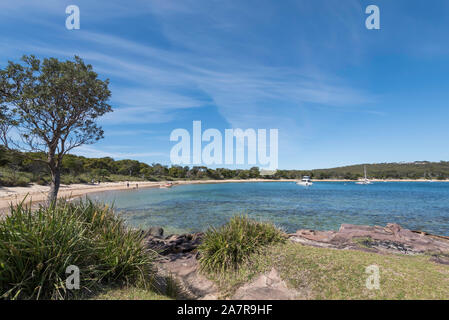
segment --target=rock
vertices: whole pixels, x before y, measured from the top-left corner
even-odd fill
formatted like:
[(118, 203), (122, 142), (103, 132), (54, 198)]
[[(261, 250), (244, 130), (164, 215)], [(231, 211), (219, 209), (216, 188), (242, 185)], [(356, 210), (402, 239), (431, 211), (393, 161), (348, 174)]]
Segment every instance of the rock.
[(204, 234), (202, 233), (193, 233), (195, 234), (173, 235), (170, 236), (165, 239), (160, 238), (159, 236), (155, 236), (150, 234), (145, 237), (148, 247), (156, 251), (162, 255), (165, 255), (190, 252), (196, 249), (200, 245), (202, 238)]
[(169, 241), (176, 241), (177, 238), (178, 240), (179, 235), (171, 235), (169, 236), (164, 240)]
[(343, 249), (370, 249), (379, 252), (396, 252), (406, 254), (431, 253), (449, 253), (449, 240), (444, 237), (433, 236), (420, 232), (415, 232), (403, 228), (397, 224), (388, 223), (385, 227), (375, 226), (365, 226), (346, 224), (342, 224), (338, 232), (330, 231), (298, 230), (295, 234), (289, 235), (292, 241), (310, 245)]
[(300, 293), (295, 290), (288, 288), (286, 284), (280, 277), (276, 269), (273, 268), (268, 274), (261, 275), (252, 282), (244, 285), (237, 290), (232, 298), (236, 300), (292, 300), (297, 298), (301, 296)]
[[(204, 300), (213, 300), (222, 298), (220, 293), (215, 284), (200, 273), (198, 261), (193, 253), (188, 253), (184, 254), (171, 254), (165, 257), (159, 262), (158, 266), (160, 270), (174, 278), (181, 287), (184, 293), (190, 298)], [(272, 269), (268, 274), (261, 275), (252, 282), (244, 285), (236, 291), (232, 299), (243, 300), (290, 300), (298, 298), (307, 298), (307, 295), (299, 293), (295, 290), (288, 288), (286, 284), (280, 277), (276, 269)]]
[(217, 299), (219, 292), (215, 284), (202, 275), (199, 271), (199, 266), (195, 253), (189, 252), (190, 253), (174, 254), (170, 254), (164, 257), (158, 264), (159, 269), (174, 278), (181, 287), (184, 293), (190, 298), (195, 299), (206, 300)]
[(430, 260), (436, 263), (440, 264), (449, 265), (449, 256), (446, 257), (442, 256), (434, 255)]
[(162, 238), (163, 236), (164, 231), (162, 227), (150, 227), (146, 232), (146, 237), (149, 236), (159, 237)]

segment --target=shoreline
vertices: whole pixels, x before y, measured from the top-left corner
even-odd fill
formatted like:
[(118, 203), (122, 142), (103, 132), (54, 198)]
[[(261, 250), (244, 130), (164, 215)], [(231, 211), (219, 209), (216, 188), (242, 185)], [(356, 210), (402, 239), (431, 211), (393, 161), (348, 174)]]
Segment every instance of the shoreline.
[[(196, 180), (186, 181), (182, 180), (174, 181), (129, 181), (129, 187), (127, 187), (127, 182), (105, 182), (98, 184), (81, 184), (61, 185), (58, 194), (58, 198), (67, 198), (74, 199), (92, 193), (112, 191), (128, 191), (151, 188), (158, 188), (162, 185), (172, 182), (173, 186), (179, 185), (202, 184), (237, 183), (266, 182), (291, 182), (296, 180), (282, 179), (278, 180), (262, 179), (258, 179), (236, 180), (229, 179), (225, 180)], [(28, 204), (34, 204), (44, 202), (47, 198), (47, 194), (50, 188), (47, 186), (32, 184), (31, 186), (25, 187), (0, 187), (0, 212), (9, 208), (11, 204), (16, 205), (23, 201)]]
[[(172, 183), (173, 186), (180, 185), (205, 184), (236, 183), (273, 182), (294, 182), (298, 179), (281, 179), (277, 180), (269, 179), (259, 179), (233, 180), (234, 179), (219, 180), (187, 180), (165, 181), (129, 181), (129, 188), (126, 181), (118, 182), (105, 182), (98, 184), (81, 184), (61, 185), (58, 196), (60, 198), (77, 198), (91, 193), (111, 191), (126, 191), (135, 190), (143, 188), (157, 188), (167, 183)], [(15, 205), (25, 200), (25, 203), (32, 204), (40, 203), (46, 200), (49, 187), (35, 184), (27, 187), (0, 187), (0, 212), (9, 208), (11, 204)], [(449, 180), (434, 180), (392, 179), (386, 180), (372, 179), (371, 182), (449, 182)], [(357, 182), (357, 180), (333, 179), (312, 180), (314, 182)]]

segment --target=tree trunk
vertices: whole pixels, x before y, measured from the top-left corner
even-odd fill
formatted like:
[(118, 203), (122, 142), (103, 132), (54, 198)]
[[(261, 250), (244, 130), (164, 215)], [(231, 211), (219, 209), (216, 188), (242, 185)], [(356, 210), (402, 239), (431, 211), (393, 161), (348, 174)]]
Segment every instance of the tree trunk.
[(52, 204), (56, 202), (59, 189), (60, 185), (60, 170), (59, 166), (54, 166), (56, 167), (50, 168), (51, 174), (51, 179), (50, 190), (48, 196), (48, 204)]

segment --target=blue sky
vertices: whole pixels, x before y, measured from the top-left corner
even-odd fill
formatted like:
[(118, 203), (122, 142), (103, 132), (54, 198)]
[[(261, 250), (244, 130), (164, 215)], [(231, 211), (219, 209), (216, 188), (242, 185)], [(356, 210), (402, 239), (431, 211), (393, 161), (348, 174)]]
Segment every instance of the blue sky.
[[(99, 121), (105, 129), (105, 139), (93, 145), (81, 147), (73, 153), (88, 156), (110, 156), (116, 159), (131, 158), (149, 163), (158, 162), (170, 165), (169, 153), (174, 144), (168, 140), (172, 130), (182, 127), (192, 132), (192, 121), (201, 120), (204, 129), (248, 128), (279, 129), (279, 169), (311, 169), (359, 163), (390, 162), (424, 160), (437, 161), (449, 159), (449, 41), (449, 2), (445, 0), (422, 1), (388, 0), (355, 1), (351, 0), (282, 0), (221, 0), (69, 1), (57, 0), (35, 1), (14, 0), (0, 2), (0, 67), (4, 67), (8, 60), (18, 61), (23, 54), (34, 54), (40, 57), (52, 56), (64, 59), (79, 55), (92, 65), (103, 79), (110, 78), (114, 111)], [(72, 4), (78, 5), (81, 12), (81, 30), (65, 29), (65, 7)], [(381, 30), (366, 30), (365, 25), (365, 9), (370, 3), (380, 7)]]

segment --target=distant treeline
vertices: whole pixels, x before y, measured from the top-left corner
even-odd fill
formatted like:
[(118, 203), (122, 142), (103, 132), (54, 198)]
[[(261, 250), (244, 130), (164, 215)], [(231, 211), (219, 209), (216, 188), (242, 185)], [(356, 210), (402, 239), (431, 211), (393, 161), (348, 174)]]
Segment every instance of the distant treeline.
[[(134, 160), (115, 160), (109, 157), (99, 158), (90, 158), (68, 154), (63, 157), (61, 176), (61, 182), (65, 184), (76, 183), (135, 180), (148, 181), (173, 180), (230, 179), (247, 179), (260, 177), (260, 170), (256, 167), (247, 170), (234, 170), (223, 168), (214, 170), (203, 166), (196, 166), (192, 167), (184, 166), (168, 166), (155, 163), (151, 165)], [(45, 185), (50, 182), (50, 174), (46, 164), (38, 161), (45, 158), (45, 153), (26, 153), (15, 151), (10, 151), (0, 146), (0, 185), (7, 186), (24, 186), (32, 182)]]
[[(449, 178), (449, 161), (432, 162), (420, 161), (407, 163), (388, 163), (366, 164), (367, 172), (367, 177), (371, 179), (424, 179), (445, 180)], [(304, 175), (309, 175), (314, 179), (339, 179), (356, 180), (364, 177), (364, 168), (365, 164), (354, 165), (327, 169), (319, 169), (306, 171), (300, 170), (278, 170), (276, 175), (283, 178), (298, 178)]]
[[(239, 169), (235, 170), (224, 168), (211, 169), (203, 166), (167, 166), (156, 163), (151, 165), (134, 160), (115, 160), (109, 157), (99, 158), (89, 158), (69, 154), (64, 156), (62, 166), (61, 179), (63, 184), (96, 182), (133, 180), (152, 181), (168, 180), (239, 179), (264, 178), (269, 179), (298, 179), (307, 174), (314, 179), (345, 179), (356, 180), (363, 177), (363, 164), (329, 169), (305, 170), (278, 170), (273, 176), (262, 176), (258, 166), (245, 170)], [(10, 151), (0, 147), (0, 186), (24, 186), (32, 182), (45, 185), (49, 183), (50, 179), (49, 171), (45, 163), (38, 161), (46, 156), (42, 153), (26, 153)], [(368, 177), (379, 179), (434, 179), (443, 180), (449, 178), (449, 162), (429, 162), (423, 161), (411, 163), (393, 163), (371, 164), (367, 165)]]

